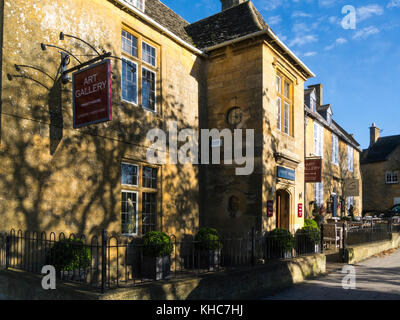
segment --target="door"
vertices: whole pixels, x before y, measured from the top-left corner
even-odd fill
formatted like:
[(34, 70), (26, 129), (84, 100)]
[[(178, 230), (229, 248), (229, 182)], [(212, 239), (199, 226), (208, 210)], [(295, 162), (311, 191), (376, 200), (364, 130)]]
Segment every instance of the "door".
[(289, 230), (290, 220), (290, 196), (288, 192), (284, 190), (278, 190), (277, 193), (277, 212), (276, 227), (284, 229)]

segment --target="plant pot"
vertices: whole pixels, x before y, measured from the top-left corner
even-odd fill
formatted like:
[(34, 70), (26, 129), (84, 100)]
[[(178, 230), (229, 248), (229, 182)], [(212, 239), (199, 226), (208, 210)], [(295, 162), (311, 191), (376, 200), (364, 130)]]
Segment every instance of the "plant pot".
[(143, 259), (142, 274), (144, 278), (156, 280), (161, 280), (166, 279), (170, 276), (171, 272), (171, 261), (170, 256), (160, 257), (152, 257), (144, 256)]
[(77, 269), (69, 271), (60, 271), (60, 270), (56, 273), (58, 274), (60, 279), (64, 281), (69, 281), (86, 282), (87, 277), (88, 273), (88, 269), (84, 268), (80, 268), (82, 269)]
[(221, 250), (200, 250), (200, 268), (211, 270), (215, 270), (219, 268), (220, 264), (220, 256)]
[(292, 257), (292, 251), (291, 249), (287, 250), (279, 250), (275, 249), (277, 250), (272, 250), (268, 252), (266, 252), (265, 256), (266, 260), (277, 259), (291, 259)]

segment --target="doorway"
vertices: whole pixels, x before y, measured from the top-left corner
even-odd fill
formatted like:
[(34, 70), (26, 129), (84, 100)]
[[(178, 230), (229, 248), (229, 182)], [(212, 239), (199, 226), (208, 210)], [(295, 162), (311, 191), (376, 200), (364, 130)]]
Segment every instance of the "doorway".
[(276, 224), (276, 228), (282, 228), (288, 230), (289, 230), (290, 222), (290, 194), (285, 190), (278, 190), (277, 193), (277, 207)]

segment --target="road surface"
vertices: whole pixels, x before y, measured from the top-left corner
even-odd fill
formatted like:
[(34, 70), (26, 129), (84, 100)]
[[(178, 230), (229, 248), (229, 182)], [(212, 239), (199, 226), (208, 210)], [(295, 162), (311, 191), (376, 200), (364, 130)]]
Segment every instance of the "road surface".
[[(374, 257), (354, 265), (355, 275), (355, 289), (344, 289), (342, 285), (342, 279), (350, 273), (343, 274), (341, 269), (334, 271), (328, 275), (314, 280), (310, 280), (293, 286), (272, 296), (264, 297), (264, 300), (400, 300), (400, 249), (385, 255)], [(351, 285), (350, 279), (347, 276), (345, 283), (348, 287)]]

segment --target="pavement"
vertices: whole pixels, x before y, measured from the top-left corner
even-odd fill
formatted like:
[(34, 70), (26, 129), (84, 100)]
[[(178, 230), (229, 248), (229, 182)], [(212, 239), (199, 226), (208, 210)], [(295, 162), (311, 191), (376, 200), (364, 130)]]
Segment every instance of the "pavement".
[[(400, 249), (386, 252), (354, 265), (354, 270), (349, 265), (331, 262), (327, 262), (327, 275), (295, 285), (276, 294), (262, 298), (262, 300), (400, 300)], [(343, 266), (347, 270), (346, 273), (342, 273)], [(351, 278), (354, 271), (355, 277)], [(343, 279), (345, 287), (342, 285)]]

